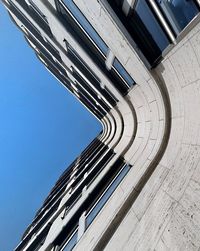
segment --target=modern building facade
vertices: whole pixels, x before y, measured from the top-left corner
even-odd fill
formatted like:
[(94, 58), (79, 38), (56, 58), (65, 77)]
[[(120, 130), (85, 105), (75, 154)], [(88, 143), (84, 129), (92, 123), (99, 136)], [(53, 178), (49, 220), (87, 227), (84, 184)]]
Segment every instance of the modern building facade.
[(93, 113), (102, 125), (102, 132), (66, 170), (58, 180), (24, 234), (15, 251), (26, 251), (111, 250), (200, 250), (200, 109), (200, 0), (20, 0), (2, 0), (14, 22), (23, 32), (27, 41), (34, 50), (38, 58), (55, 77)]

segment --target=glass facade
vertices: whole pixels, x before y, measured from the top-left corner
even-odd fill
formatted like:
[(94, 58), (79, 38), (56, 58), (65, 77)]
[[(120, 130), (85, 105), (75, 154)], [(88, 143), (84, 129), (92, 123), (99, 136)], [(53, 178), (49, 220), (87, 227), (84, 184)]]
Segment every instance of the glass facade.
[(141, 32), (141, 38), (144, 38), (144, 36), (142, 35), (148, 35), (146, 38), (147, 39), (152, 39), (152, 41), (154, 41), (158, 47), (160, 51), (162, 51), (168, 46), (169, 42), (168, 38), (167, 37), (155, 16), (147, 2), (147, 1), (142, 0), (138, 0), (136, 5), (135, 7), (135, 11), (133, 11), (131, 20), (135, 18), (137, 15), (137, 18), (141, 20), (141, 28), (145, 30), (146, 32), (146, 34), (145, 33), (143, 34)]
[[(134, 82), (126, 71), (117, 59), (115, 62), (115, 65), (110, 70), (106, 68), (106, 59), (108, 54), (109, 48), (92, 26), (76, 5), (72, 0), (68, 1), (64, 0), (63, 1), (59, 0), (61, 1), (56, 1), (57, 8), (64, 20), (64, 24), (66, 28), (73, 36), (76, 40), (91, 57), (97, 65), (109, 79), (112, 83), (118, 90), (123, 96), (127, 94), (129, 88)], [(79, 64), (78, 66), (79, 70), (83, 72), (83, 74), (87, 74), (86, 68), (89, 68), (83, 66), (84, 61), (79, 58)], [(67, 44), (68, 49), (69, 48), (68, 54), (67, 56), (71, 57), (74, 61), (75, 55), (70, 49), (70, 45)], [(96, 81), (93, 81), (92, 84), (96, 86)], [(78, 63), (77, 59), (75, 63)], [(106, 95), (108, 97), (108, 91)], [(81, 60), (83, 62), (80, 64)], [(87, 77), (92, 77), (88, 75)], [(103, 91), (101, 87), (101, 92)], [(109, 96), (109, 101), (111, 98)]]
[(136, 44), (138, 49), (141, 51), (151, 66), (155, 65), (161, 60), (162, 56), (162, 51), (169, 45), (169, 41), (167, 36), (164, 31), (161, 27), (156, 17), (155, 13), (153, 13), (148, 1), (142, 0), (136, 1), (135, 9), (130, 9), (128, 16), (123, 12), (122, 8), (123, 2), (116, 0), (107, 0), (107, 1), (115, 12), (117, 16), (121, 21), (125, 27)]
[(68, 242), (67, 243), (62, 250), (63, 251), (69, 251), (73, 249), (73, 248), (76, 244), (77, 243), (78, 231), (76, 230), (72, 235)]
[(190, 0), (156, 0), (157, 3), (168, 21), (172, 27), (176, 35), (178, 35), (190, 22), (194, 17), (198, 14), (199, 10), (195, 2), (196, 1)]
[[(112, 166), (107, 173), (95, 187), (88, 195), (83, 204), (79, 207), (78, 211), (72, 216), (61, 232), (57, 237), (54, 242), (54, 246), (56, 251), (71, 251), (76, 244), (78, 240), (78, 234), (79, 220), (81, 216), (87, 212), (85, 218), (81, 220), (85, 221), (85, 229), (82, 231), (86, 231), (87, 228), (98, 214), (103, 207), (111, 196), (120, 183), (126, 175), (131, 167), (125, 164), (122, 158), (118, 158)], [(79, 190), (79, 194), (82, 195), (82, 189), (86, 186), (88, 190), (90, 185), (88, 182), (91, 178), (87, 181), (86, 177), (86, 183), (83, 184)], [(68, 213), (72, 208), (66, 207), (68, 208), (63, 211), (65, 215), (61, 218), (64, 219)], [(69, 199), (70, 200), (73, 196), (73, 190)], [(81, 185), (83, 178), (79, 182)], [(73, 204), (68, 201), (69, 205)], [(92, 174), (92, 175), (93, 178), (96, 175)], [(75, 192), (78, 190), (73, 188)], [(97, 169), (100, 167), (98, 166), (95, 168)]]
[(38, 9), (35, 8), (36, 5), (33, 6), (31, 1), (30, 0), (28, 5), (26, 1), (18, 0), (16, 0), (21, 7), (26, 10), (26, 11), (34, 20), (38, 25), (49, 37), (53, 37), (52, 33), (46, 18), (45, 17), (41, 12), (38, 12)]
[(86, 218), (86, 227), (88, 227), (89, 226), (100, 211), (111, 196), (112, 194), (118, 186), (122, 180), (126, 175), (128, 172), (130, 168), (127, 164), (122, 170), (120, 173), (107, 189), (97, 202), (93, 208), (89, 213)]
[(28, 0), (28, 2), (29, 2), (31, 7), (33, 8), (35, 12), (37, 12), (40, 17), (48, 24), (48, 21), (46, 17), (37, 6), (32, 0)]
[[(138, 48), (143, 54), (149, 63), (151, 67), (155, 66), (162, 60), (162, 56), (163, 52), (173, 41), (171, 34), (178, 35), (191, 21), (199, 12), (199, 8), (195, 0), (156, 0), (153, 2), (146, 0), (141, 0), (135, 1), (134, 7), (129, 9), (128, 13), (123, 10), (123, 5), (124, 1), (118, 0), (107, 0), (107, 1), (115, 12), (125, 27), (136, 44)], [(165, 26), (168, 25), (169, 29)]]
[(79, 24), (82, 28), (88, 35), (92, 40), (101, 52), (106, 56), (106, 55), (108, 52), (108, 48), (104, 41), (101, 38), (94, 29), (91, 25), (86, 18), (74, 3), (73, 0), (63, 0), (67, 8), (72, 14), (76, 19)]
[(117, 58), (115, 58), (113, 63), (113, 67), (115, 68), (118, 73), (123, 79), (127, 84), (129, 87), (133, 85), (135, 83), (133, 79), (131, 77), (127, 72), (123, 66), (122, 65)]

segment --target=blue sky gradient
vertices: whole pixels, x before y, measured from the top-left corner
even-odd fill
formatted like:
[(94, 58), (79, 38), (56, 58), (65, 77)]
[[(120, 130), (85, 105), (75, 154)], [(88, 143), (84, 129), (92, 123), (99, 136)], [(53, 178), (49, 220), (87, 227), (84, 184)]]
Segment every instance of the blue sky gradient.
[(18, 243), (23, 232), (31, 220), (59, 176), (66, 168), (70, 164), (101, 130), (101, 125), (46, 69), (38, 60), (34, 54), (33, 50), (26, 44), (23, 35), (11, 21), (4, 7), (0, 1), (0, 111), (0, 251), (11, 251)]

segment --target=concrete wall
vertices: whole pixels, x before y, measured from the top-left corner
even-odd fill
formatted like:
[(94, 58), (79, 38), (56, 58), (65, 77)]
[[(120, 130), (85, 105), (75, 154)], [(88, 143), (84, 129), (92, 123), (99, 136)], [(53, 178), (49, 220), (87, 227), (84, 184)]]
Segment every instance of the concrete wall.
[(200, 168), (199, 162), (200, 154), (200, 115), (199, 111), (200, 103), (200, 27), (199, 23), (165, 58), (161, 64), (156, 68), (154, 72), (166, 86), (169, 96), (171, 107), (171, 131), (167, 148), (155, 171), (150, 178), (129, 211), (107, 246), (105, 250), (200, 250)]
[(53, 0), (49, 1), (50, 5), (44, 0), (34, 0), (47, 17), (55, 38), (52, 43), (60, 53), (66, 71), (70, 75), (69, 69), (72, 63), (67, 59), (65, 44), (62, 39), (66, 39), (95, 72), (100, 78), (103, 84), (118, 98), (119, 102), (102, 121), (104, 131), (101, 138), (103, 142), (113, 149), (116, 154), (89, 188), (85, 190), (83, 195), (64, 219), (60, 219), (65, 209), (63, 205), (70, 194), (67, 190), (59, 209), (52, 218), (53, 223), (44, 244), (39, 250), (50, 250), (53, 241), (83, 202), (119, 156), (123, 156), (132, 167), (128, 174), (124, 179), (101, 211), (79, 241), (74, 250), (142, 250), (200, 250), (200, 168), (199, 164), (200, 152), (199, 146), (200, 142), (200, 114), (198, 110), (200, 102), (200, 24), (190, 28), (191, 31), (183, 35), (179, 42), (165, 57), (156, 69), (149, 71), (134, 49), (130, 41), (124, 35), (125, 30), (119, 28), (105, 8), (97, 0), (88, 6), (88, 0), (74, 0), (81, 10), (104, 40), (112, 52), (124, 66), (136, 83), (131, 89), (127, 96), (123, 97), (116, 89), (96, 64), (94, 59), (87, 54), (65, 28), (63, 24), (57, 19)]
[[(136, 116), (135, 121), (137, 129), (133, 137), (133, 141), (124, 155), (127, 161), (133, 165), (132, 169), (99, 215), (80, 241), (75, 249), (76, 250), (125, 250), (200, 250), (200, 229), (199, 225), (200, 219), (200, 167), (199, 163), (200, 151), (199, 145), (200, 115), (199, 111), (200, 103), (200, 31), (200, 24), (198, 24), (167, 54), (161, 64), (154, 70), (148, 71), (126, 39), (113, 22), (102, 6), (96, 4), (88, 6), (85, 0), (77, 1), (77, 3), (96, 29), (102, 36), (112, 50), (133, 77), (137, 84), (130, 92), (127, 97), (133, 106)], [(125, 123), (129, 125), (129, 120), (125, 115), (122, 104), (119, 108)], [(117, 152), (122, 146), (115, 148)]]

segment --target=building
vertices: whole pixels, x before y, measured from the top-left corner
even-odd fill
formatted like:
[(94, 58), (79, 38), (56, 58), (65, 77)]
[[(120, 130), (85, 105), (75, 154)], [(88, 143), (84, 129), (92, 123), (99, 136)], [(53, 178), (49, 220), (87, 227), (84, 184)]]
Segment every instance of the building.
[(194, 0), (92, 0), (2, 0), (15, 24), (24, 32), (25, 38), (47, 69), (102, 122), (102, 132), (69, 167), (58, 180), (32, 222), (25, 232), (15, 251), (40, 251), (95, 250), (200, 250), (200, 109), (200, 0)]

